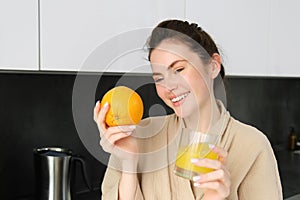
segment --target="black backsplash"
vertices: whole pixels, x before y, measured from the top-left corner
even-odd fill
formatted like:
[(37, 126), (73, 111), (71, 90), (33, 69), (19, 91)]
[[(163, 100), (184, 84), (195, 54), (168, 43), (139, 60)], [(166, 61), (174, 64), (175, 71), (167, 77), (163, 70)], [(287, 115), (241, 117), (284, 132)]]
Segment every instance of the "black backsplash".
[(228, 108), (232, 115), (241, 121), (253, 125), (266, 134), (274, 147), (288, 144), (288, 139), (290, 127), (294, 127), (296, 131), (300, 134), (300, 78), (228, 78), (225, 82), (227, 94)]
[[(19, 73), (0, 73), (0, 89), (1, 93), (0, 104), (0, 139), (1, 143), (0, 147), (1, 155), (0, 167), (1, 187), (1, 199), (18, 199), (35, 195), (35, 180), (33, 160), (33, 148), (47, 146), (62, 146), (72, 149), (75, 154), (80, 154), (86, 161), (88, 174), (94, 188), (99, 188), (105, 171), (105, 166), (95, 158), (86, 150), (77, 133), (73, 118), (72, 103), (73, 88), (76, 75), (72, 74)], [(294, 126), (296, 131), (300, 131), (300, 92), (300, 79), (292, 78), (240, 78), (232, 77), (225, 80), (227, 95), (227, 107), (232, 115), (242, 121), (255, 126), (266, 134), (274, 147), (287, 144), (290, 126)], [(89, 133), (98, 134), (96, 126), (92, 121), (92, 109), (96, 100), (100, 98), (109, 89), (115, 86), (119, 82), (129, 86), (137, 84), (141, 86), (137, 90), (144, 102), (145, 110), (144, 117), (172, 112), (161, 101), (157, 96), (152, 82), (149, 76), (128, 75), (124, 76), (120, 75), (103, 75), (94, 96), (95, 97), (88, 112), (87, 120), (92, 124)], [(79, 192), (84, 190), (85, 186), (79, 174), (73, 182), (73, 190)], [(88, 81), (92, 79), (98, 79), (100, 75), (81, 75)], [(153, 104), (162, 105), (164, 109), (159, 106)]]

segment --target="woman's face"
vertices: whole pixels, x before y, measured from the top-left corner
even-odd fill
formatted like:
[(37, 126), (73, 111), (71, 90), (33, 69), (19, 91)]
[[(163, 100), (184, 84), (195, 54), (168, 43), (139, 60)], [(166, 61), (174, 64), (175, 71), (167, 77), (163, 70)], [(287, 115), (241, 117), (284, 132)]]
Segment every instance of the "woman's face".
[(206, 65), (205, 67), (198, 55), (195, 52), (191, 51), (189, 47), (180, 42), (171, 40), (164, 41), (152, 51), (150, 58), (153, 73), (153, 77), (158, 95), (168, 106), (172, 108), (177, 115), (181, 117), (188, 117), (198, 112), (206, 106), (209, 106), (210, 98), (210, 89), (212, 85), (212, 80), (209, 76), (209, 73)]

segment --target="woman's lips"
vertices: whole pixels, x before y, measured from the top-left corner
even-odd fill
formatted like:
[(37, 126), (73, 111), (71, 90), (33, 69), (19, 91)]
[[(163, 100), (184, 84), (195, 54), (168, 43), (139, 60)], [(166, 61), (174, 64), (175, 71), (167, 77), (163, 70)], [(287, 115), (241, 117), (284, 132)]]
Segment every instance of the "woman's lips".
[(190, 92), (187, 92), (181, 95), (170, 98), (170, 99), (174, 106), (176, 106), (180, 105), (180, 102), (188, 96)]

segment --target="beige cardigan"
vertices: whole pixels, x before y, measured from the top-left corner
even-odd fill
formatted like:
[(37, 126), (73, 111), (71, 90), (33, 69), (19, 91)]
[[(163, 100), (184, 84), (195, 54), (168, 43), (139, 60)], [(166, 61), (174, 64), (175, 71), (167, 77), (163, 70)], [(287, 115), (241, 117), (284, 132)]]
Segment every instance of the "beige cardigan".
[[(282, 190), (276, 160), (269, 142), (265, 135), (253, 127), (244, 124), (232, 118), (221, 104), (221, 118), (217, 123), (209, 132), (222, 134), (218, 145), (228, 151), (228, 157), (226, 166), (231, 175), (231, 189), (230, 196), (226, 199), (233, 200), (282, 200)], [(135, 134), (139, 139), (139, 147), (141, 152), (138, 177), (140, 183), (136, 199), (155, 200), (183, 200), (202, 199), (203, 195), (201, 189), (193, 187), (190, 181), (177, 176), (173, 174), (174, 162), (176, 155), (176, 147), (179, 136), (178, 131), (183, 125), (183, 121), (173, 114), (168, 116), (148, 118), (142, 121)], [(120, 179), (120, 166), (117, 160), (111, 156), (110, 162), (105, 175), (102, 185), (102, 200), (118, 200), (118, 183)]]

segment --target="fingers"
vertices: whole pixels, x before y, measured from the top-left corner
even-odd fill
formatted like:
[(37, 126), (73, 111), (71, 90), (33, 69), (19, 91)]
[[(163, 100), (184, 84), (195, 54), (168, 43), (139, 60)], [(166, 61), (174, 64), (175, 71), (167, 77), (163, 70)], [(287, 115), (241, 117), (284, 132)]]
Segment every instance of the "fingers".
[(224, 165), (225, 161), (226, 163), (228, 153), (226, 151), (219, 147), (214, 147), (213, 146), (212, 151), (218, 154), (218, 160), (214, 160), (206, 158), (202, 159), (192, 159), (191, 162), (196, 165), (202, 167), (214, 169), (214, 171), (208, 173), (193, 177), (194, 185), (196, 187), (202, 188), (204, 189), (208, 189), (207, 191), (213, 190), (214, 192), (217, 196), (226, 197), (229, 195), (231, 182), (230, 179), (230, 174), (226, 167)]
[(223, 184), (219, 182), (205, 182), (207, 183), (202, 183), (194, 186), (196, 187), (204, 189), (204, 190), (205, 196), (204, 194), (204, 199), (226, 199), (226, 197), (228, 197), (230, 193), (230, 189)]
[(130, 136), (135, 129), (135, 126), (131, 126), (132, 125), (128, 126), (121, 126), (111, 127), (107, 128), (106, 132), (100, 137), (103, 138), (103, 137), (110, 141), (113, 144), (115, 144), (115, 142), (123, 138)]
[(208, 168), (214, 169), (218, 169), (222, 168), (222, 163), (220, 161), (216, 160), (214, 160), (205, 158), (203, 159), (192, 159), (191, 162), (195, 165)]
[(101, 137), (100, 144), (102, 146), (103, 150), (107, 151), (105, 152), (110, 152), (110, 154), (113, 148), (115, 143), (120, 140), (129, 136), (131, 134), (129, 134), (122, 132), (117, 132), (119, 133), (114, 133), (110, 135), (106, 134), (107, 135), (109, 135), (105, 137)]
[(191, 162), (196, 165), (199, 166), (213, 169), (218, 170), (216, 169), (221, 169), (223, 165), (224, 165), (227, 158), (227, 154), (228, 154), (226, 151), (219, 147), (213, 146), (212, 149), (212, 151), (216, 153), (218, 156), (218, 160), (216, 160), (205, 158), (201, 159), (195, 158), (191, 159)]
[(218, 182), (224, 184), (224, 186), (229, 187), (230, 185), (230, 175), (227, 169), (226, 168), (222, 168), (206, 174), (201, 174), (203, 175), (193, 177), (194, 182), (197, 183), (201, 184), (211, 182)]
[(206, 174), (201, 174), (203, 175), (193, 177), (194, 185), (196, 187), (201, 188), (206, 190), (204, 191), (211, 191), (212, 189), (214, 195), (212, 196), (217, 196), (222, 197), (222, 199), (227, 197), (230, 193), (230, 187), (231, 183), (230, 179), (230, 175), (228, 171), (225, 167), (222, 167), (222, 168)]
[(194, 181), (200, 183), (216, 181), (220, 181), (224, 183), (227, 187), (230, 183), (229, 176), (230, 178), (229, 172), (222, 164), (221, 162), (217, 160), (205, 159), (198, 159), (196, 163), (195, 161), (197, 160), (193, 160), (195, 165), (207, 168), (213, 169), (215, 170), (211, 172), (206, 174), (201, 174), (203, 175), (194, 177)]
[(112, 129), (116, 129), (117, 131), (117, 129), (123, 132), (131, 132), (136, 129), (136, 126), (134, 125), (126, 125), (128, 126), (124, 125), (126, 126), (121, 126), (111, 127)]
[[(127, 137), (132, 134), (133, 130), (134, 131), (136, 127), (137, 126), (131, 125), (127, 126), (120, 126), (108, 127), (104, 133), (100, 135), (101, 138), (105, 138), (109, 140), (114, 144), (118, 139), (123, 139), (121, 138)], [(119, 134), (121, 136), (115, 136)]]
[(125, 138), (130, 136), (133, 132), (137, 126), (131, 125), (127, 126), (124, 126), (108, 127), (105, 132), (102, 133), (104, 134), (100, 134), (101, 140), (100, 139), (100, 144), (105, 151), (111, 153), (116, 143), (117, 142)]
[(100, 107), (100, 102), (98, 101), (95, 106), (94, 111), (94, 121), (96, 122), (100, 132), (101, 133), (105, 132), (107, 127), (106, 128), (105, 118), (107, 113), (109, 109), (109, 104), (107, 103), (106, 102), (102, 108), (100, 108), (101, 106)]
[(212, 149), (212, 151), (216, 153), (217, 155), (218, 153), (218, 159), (222, 164), (226, 164), (227, 156), (228, 156), (228, 152), (221, 148), (216, 146), (215, 145)]
[(118, 126), (108, 127), (105, 121), (105, 118), (109, 109), (109, 104), (105, 103), (101, 109), (100, 102), (98, 101), (95, 106), (94, 109), (93, 116), (94, 114), (94, 120), (96, 123), (100, 132), (100, 139), (101, 137), (100, 144), (105, 152), (113, 153), (112, 152), (114, 148), (115, 150), (115, 145), (120, 145), (115, 143), (125, 138), (130, 136), (132, 134), (136, 127), (135, 125)]
[(100, 110), (100, 101), (97, 101), (95, 105), (93, 115), (94, 113), (93, 117), (94, 116), (93, 118), (96, 123), (98, 115), (98, 114)]

